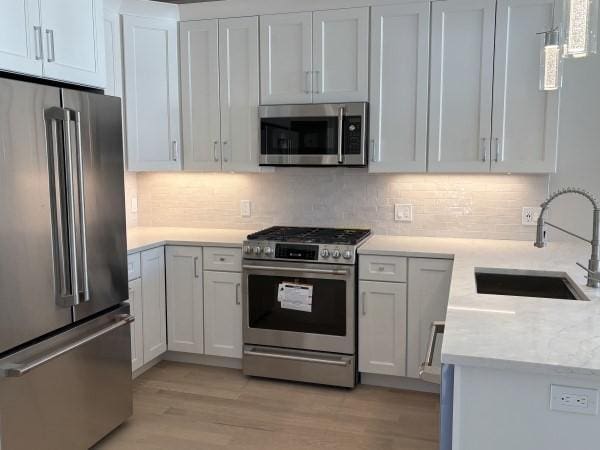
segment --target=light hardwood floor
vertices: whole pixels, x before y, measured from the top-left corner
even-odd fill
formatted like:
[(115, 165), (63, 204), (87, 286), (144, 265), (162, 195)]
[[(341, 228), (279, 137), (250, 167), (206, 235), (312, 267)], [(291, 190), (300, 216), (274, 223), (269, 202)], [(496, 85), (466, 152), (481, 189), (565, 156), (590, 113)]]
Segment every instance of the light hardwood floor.
[(169, 362), (162, 362), (134, 381), (134, 416), (96, 446), (95, 450), (129, 449), (154, 450), (203, 449), (297, 450), (301, 449), (354, 450), (437, 450), (438, 429), (439, 404), (437, 395), (381, 388), (361, 385), (352, 390), (246, 377), (238, 370), (217, 368)]

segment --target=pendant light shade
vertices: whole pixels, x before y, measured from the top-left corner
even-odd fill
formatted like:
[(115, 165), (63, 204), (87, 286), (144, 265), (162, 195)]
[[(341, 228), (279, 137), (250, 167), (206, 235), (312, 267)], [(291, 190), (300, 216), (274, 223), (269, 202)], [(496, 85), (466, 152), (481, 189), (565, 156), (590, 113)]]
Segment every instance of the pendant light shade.
[(543, 91), (553, 91), (559, 89), (562, 84), (562, 64), (560, 44), (560, 35), (558, 30), (554, 29), (540, 34), (542, 35), (540, 57), (540, 73), (539, 77), (540, 83), (539, 88)]
[(591, 53), (596, 53), (597, 49), (598, 15), (598, 0), (565, 0), (565, 28), (564, 57), (575, 58), (585, 57)]

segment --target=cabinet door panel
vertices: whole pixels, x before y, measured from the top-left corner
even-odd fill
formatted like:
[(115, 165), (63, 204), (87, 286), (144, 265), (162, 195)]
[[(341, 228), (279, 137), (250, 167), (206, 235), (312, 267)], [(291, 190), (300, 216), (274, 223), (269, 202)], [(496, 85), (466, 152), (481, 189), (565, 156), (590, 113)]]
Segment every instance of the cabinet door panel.
[(279, 104), (312, 103), (312, 12), (300, 13), (268, 15), (260, 16), (260, 62), (261, 84), (261, 104)]
[(44, 31), (45, 50), (44, 77), (103, 88), (105, 87), (105, 60), (103, 14), (103, 0), (41, 0), (41, 20)]
[(128, 171), (141, 171), (178, 170), (182, 167), (178, 148), (179, 140), (179, 111), (177, 47), (177, 23), (173, 20), (138, 17), (123, 15), (123, 36), (126, 107)]
[(371, 140), (371, 162), (369, 172), (426, 172), (429, 47), (429, 16), (430, 6), (426, 3), (414, 3), (405, 5), (372, 7), (371, 76), (370, 132)]
[(257, 108), (259, 104), (259, 62), (258, 17), (247, 17), (245, 18), (225, 19), (219, 21), (219, 43), (221, 118), (221, 130), (223, 154), (223, 170), (230, 171), (258, 171), (259, 126)]
[(0, 46), (0, 70), (22, 73), (37, 76), (42, 76), (42, 49), (40, 40), (41, 34), (41, 28), (39, 32), (33, 27), (40, 27), (39, 8), (38, 0), (0, 0)]
[(169, 246), (166, 249), (167, 306), (168, 338), (168, 350), (179, 351), (201, 354), (204, 352), (203, 327), (203, 292), (202, 269), (202, 247), (193, 247)]
[(357, 101), (368, 101), (368, 78), (369, 8), (351, 8), (342, 10), (316, 11), (313, 16), (313, 58), (314, 80), (313, 99), (314, 103)]
[(360, 299), (359, 312), (359, 371), (378, 374), (402, 376), (406, 375), (406, 340), (407, 302), (406, 283), (395, 283), (360, 281), (359, 286)]
[(106, 81), (105, 94), (119, 97), (123, 97), (122, 72), (122, 53), (120, 19), (118, 12), (105, 11), (104, 22), (105, 53), (106, 67)]
[(144, 365), (163, 353), (167, 350), (166, 321), (165, 265), (164, 252), (164, 246), (141, 252), (142, 286), (143, 343)]
[(431, 73), (429, 143), (429, 170), (436, 172), (490, 172), (490, 150), (494, 40), (495, 0), (454, 0), (449, 2), (433, 2), (432, 10)]
[[(553, 9), (554, 3), (550, 0), (498, 0), (496, 32), (496, 48), (494, 70), (494, 94), (492, 148), (492, 172), (548, 173), (556, 171), (560, 91), (544, 92), (539, 90), (539, 53), (540, 37), (535, 33), (552, 28)], [(560, 23), (560, 17), (556, 17), (554, 23)]]
[[(409, 258), (408, 296), (408, 317), (407, 376), (419, 379), (419, 371), (420, 365), (425, 359), (432, 321), (445, 321), (453, 262), (449, 260), (417, 258)], [(434, 356), (434, 366), (441, 366), (440, 358), (441, 354), (441, 339), (436, 345), (436, 352)]]
[(129, 296), (128, 303), (130, 304), (131, 312), (135, 319), (132, 325), (131, 334), (132, 369), (133, 372), (143, 365), (143, 354), (144, 350), (143, 335), (143, 315), (142, 292), (141, 280), (139, 278), (129, 282)]
[(237, 358), (242, 358), (242, 322), (241, 289), (241, 273), (204, 271), (204, 283), (205, 287), (204, 296), (205, 338), (205, 354), (210, 355)]
[(221, 167), (220, 111), (219, 94), (218, 21), (214, 20), (182, 22), (180, 28), (181, 81), (182, 85), (182, 119), (184, 166), (184, 170), (213, 171), (220, 171)]

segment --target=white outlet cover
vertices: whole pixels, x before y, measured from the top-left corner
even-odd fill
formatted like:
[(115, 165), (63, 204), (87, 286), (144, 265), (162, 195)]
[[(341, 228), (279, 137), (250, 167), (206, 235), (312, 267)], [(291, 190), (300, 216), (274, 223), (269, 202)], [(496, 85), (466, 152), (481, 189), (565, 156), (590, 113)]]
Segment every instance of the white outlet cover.
[(240, 213), (242, 217), (251, 217), (251, 204), (250, 200), (241, 200), (240, 205)]
[(406, 222), (413, 222), (413, 204), (394, 204), (394, 215), (395, 221)]
[(529, 226), (533, 226), (537, 225), (537, 221), (539, 216), (541, 212), (541, 207), (527, 206), (522, 208), (522, 225)]
[(550, 410), (590, 415), (598, 415), (599, 390), (594, 389), (573, 387), (569, 386), (551, 385)]

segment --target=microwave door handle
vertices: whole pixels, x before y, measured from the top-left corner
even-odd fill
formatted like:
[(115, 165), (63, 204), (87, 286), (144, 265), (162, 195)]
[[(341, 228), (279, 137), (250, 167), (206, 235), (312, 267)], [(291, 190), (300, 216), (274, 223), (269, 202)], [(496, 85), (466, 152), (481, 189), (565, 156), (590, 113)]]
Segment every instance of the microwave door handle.
[(343, 124), (345, 108), (342, 106), (340, 106), (338, 112), (338, 163), (341, 164), (343, 163), (343, 133), (344, 129)]

